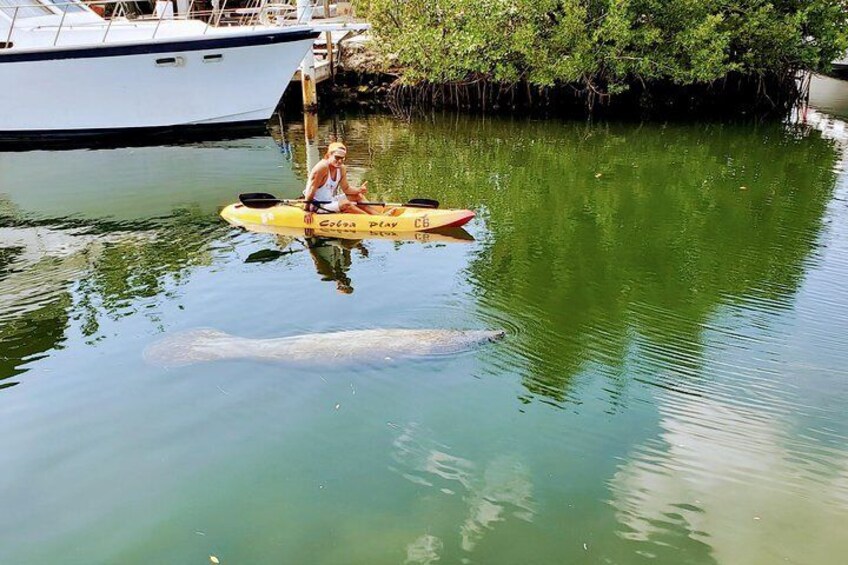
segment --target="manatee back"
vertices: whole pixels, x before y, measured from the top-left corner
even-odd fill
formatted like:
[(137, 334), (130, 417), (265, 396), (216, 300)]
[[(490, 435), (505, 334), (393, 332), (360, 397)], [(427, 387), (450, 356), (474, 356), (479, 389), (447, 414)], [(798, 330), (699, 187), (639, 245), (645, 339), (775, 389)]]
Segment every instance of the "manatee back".
[(470, 350), (482, 344), (504, 338), (504, 331), (491, 331), (428, 329), (373, 329), (332, 333), (336, 343), (340, 344), (338, 348), (340, 356), (364, 358), (373, 357), (381, 359), (385, 356), (390, 357), (437, 356), (455, 354)]

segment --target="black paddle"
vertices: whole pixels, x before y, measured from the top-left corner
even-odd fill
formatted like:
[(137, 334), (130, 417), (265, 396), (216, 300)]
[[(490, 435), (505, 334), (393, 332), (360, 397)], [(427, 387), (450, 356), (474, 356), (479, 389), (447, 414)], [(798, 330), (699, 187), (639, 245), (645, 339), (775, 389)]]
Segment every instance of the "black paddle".
[[(239, 201), (245, 206), (258, 209), (269, 208), (278, 204), (294, 205), (310, 203), (316, 205), (329, 204), (329, 201), (308, 201), (301, 199), (280, 199), (269, 193), (243, 193), (239, 195)], [(357, 205), (364, 206), (399, 206), (425, 208), (438, 208), (440, 203), (436, 200), (421, 198), (414, 198), (403, 204), (397, 204), (382, 202), (356, 202)]]

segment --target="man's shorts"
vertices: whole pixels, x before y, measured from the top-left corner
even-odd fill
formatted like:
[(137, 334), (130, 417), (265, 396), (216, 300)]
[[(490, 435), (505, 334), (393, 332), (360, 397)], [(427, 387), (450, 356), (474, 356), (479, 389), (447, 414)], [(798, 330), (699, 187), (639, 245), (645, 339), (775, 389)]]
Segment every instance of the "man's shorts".
[(334, 197), (333, 201), (325, 204), (320, 204), (317, 211), (319, 213), (340, 213), (340, 201), (345, 197), (340, 195), (335, 197)]
[(315, 204), (315, 211), (318, 213), (340, 213), (340, 202), (347, 197), (344, 193), (339, 193), (334, 196), (328, 202), (326, 196), (322, 198), (320, 197), (314, 197), (315, 200), (321, 202), (326, 202), (319, 205)]

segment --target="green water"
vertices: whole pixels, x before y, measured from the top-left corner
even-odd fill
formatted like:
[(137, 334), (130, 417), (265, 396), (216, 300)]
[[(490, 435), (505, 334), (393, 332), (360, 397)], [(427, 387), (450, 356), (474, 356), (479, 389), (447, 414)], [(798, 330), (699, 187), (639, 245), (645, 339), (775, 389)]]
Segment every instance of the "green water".
[[(308, 165), (302, 123), (290, 123), (266, 136), (172, 147), (0, 153), (0, 559), (0, 564), (207, 563), (213, 555), (222, 563), (838, 563), (848, 550), (848, 291), (848, 177), (841, 171), (847, 140), (812, 127), (785, 125), (597, 124), (443, 116), (404, 122), (377, 115), (322, 120), (319, 145), (336, 135), (348, 142), (351, 179), (369, 181), (371, 196), (393, 200), (419, 196), (478, 212), (467, 230), (474, 241), (325, 241), (240, 231), (223, 224), (216, 212), (239, 192), (262, 191), (292, 197), (300, 191)], [(144, 348), (177, 332), (203, 326), (254, 339), (367, 328), (504, 328), (507, 340), (452, 357), (314, 369), (242, 359), (166, 368), (145, 362)]]

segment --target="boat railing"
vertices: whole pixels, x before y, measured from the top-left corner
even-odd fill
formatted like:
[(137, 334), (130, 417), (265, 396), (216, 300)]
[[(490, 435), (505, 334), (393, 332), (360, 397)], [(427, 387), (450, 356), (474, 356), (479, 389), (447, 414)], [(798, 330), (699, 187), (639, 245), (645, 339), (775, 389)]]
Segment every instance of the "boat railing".
[[(114, 36), (116, 28), (134, 24), (145, 24), (152, 28), (150, 37), (142, 37), (137, 32), (132, 34), (132, 39), (156, 39), (163, 25), (175, 20), (192, 20), (204, 22), (206, 26), (202, 33), (206, 34), (210, 28), (238, 26), (247, 28), (276, 27), (306, 24), (310, 22), (317, 11), (321, 11), (326, 18), (332, 14), (331, 6), (335, 4), (322, 0), (303, 2), (263, 0), (177, 0), (175, 7), (171, 0), (156, 0), (152, 13), (142, 13), (137, 2), (130, 0), (93, 0), (82, 3), (77, 0), (31, 0), (16, 2), (11, 6), (0, 7), (0, 13), (9, 20), (8, 30), (4, 29), (4, 18), (0, 17), (0, 39), (5, 31), (5, 41), (0, 40), (0, 50), (13, 48), (15, 44), (15, 34), (33, 30), (44, 31), (56, 31), (52, 35), (52, 46), (58, 45), (63, 33), (72, 28), (76, 30), (95, 30), (102, 27), (103, 32), (99, 40), (102, 44)], [(36, 45), (25, 42), (27, 47), (44, 47), (43, 43)]]
[(325, 0), (309, 0), (299, 2), (295, 0), (220, 0), (218, 25), (250, 25), (257, 21), (263, 25), (295, 25), (308, 23), (318, 19), (348, 22), (353, 20), (353, 14), (349, 2), (344, 2)]

